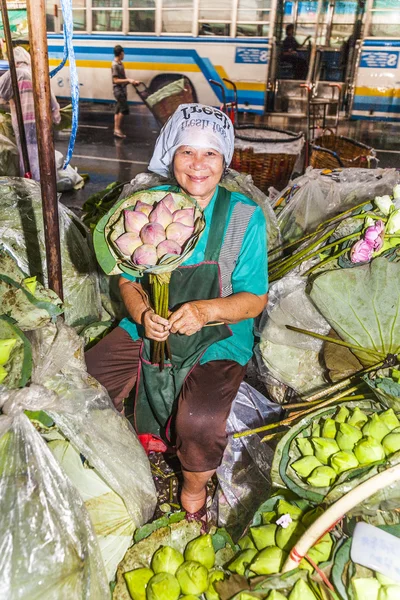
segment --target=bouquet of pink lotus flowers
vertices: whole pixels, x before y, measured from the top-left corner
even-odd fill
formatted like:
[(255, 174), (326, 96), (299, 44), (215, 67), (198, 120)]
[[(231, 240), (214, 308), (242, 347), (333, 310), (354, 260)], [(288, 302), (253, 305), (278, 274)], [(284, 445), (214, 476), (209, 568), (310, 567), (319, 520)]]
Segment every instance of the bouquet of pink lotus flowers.
[[(139, 278), (148, 273), (152, 290), (152, 301), (155, 312), (163, 318), (169, 318), (169, 285), (171, 274), (191, 253), (205, 225), (203, 214), (196, 202), (184, 194), (157, 190), (136, 192), (133, 196), (120, 200), (101, 220), (94, 230), (94, 242), (97, 258), (104, 271), (108, 274), (126, 273)], [(153, 347), (152, 362), (158, 364), (163, 368), (166, 350), (170, 359), (169, 345), (164, 342), (155, 342)]]

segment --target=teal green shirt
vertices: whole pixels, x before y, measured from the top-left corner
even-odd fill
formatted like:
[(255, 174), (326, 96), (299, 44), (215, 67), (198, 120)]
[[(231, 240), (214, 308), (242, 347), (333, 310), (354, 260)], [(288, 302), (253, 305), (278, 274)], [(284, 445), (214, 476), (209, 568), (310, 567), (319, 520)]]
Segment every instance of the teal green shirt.
[[(262, 295), (268, 292), (267, 243), (265, 218), (261, 208), (257, 207), (250, 220), (244, 237), (238, 260), (232, 275), (232, 283), (233, 293), (248, 292), (257, 295)], [(253, 329), (254, 319), (248, 319), (229, 326), (233, 335), (227, 339), (211, 344), (201, 358), (200, 365), (215, 360), (232, 360), (242, 365), (246, 364), (252, 356), (254, 340)], [(193, 265), (203, 261), (208, 238), (213, 211), (218, 192), (218, 187), (212, 199), (204, 211), (206, 225), (197, 243), (193, 252), (183, 265)], [(242, 194), (235, 192), (231, 192), (231, 201), (224, 233), (224, 237), (234, 208), (237, 203), (254, 205), (254, 202)], [(132, 319), (126, 318), (121, 321), (120, 326), (124, 329), (136, 340), (140, 337), (135, 323)], [(127, 279), (134, 280), (134, 277), (124, 274)], [(165, 185), (153, 189), (167, 189)]]

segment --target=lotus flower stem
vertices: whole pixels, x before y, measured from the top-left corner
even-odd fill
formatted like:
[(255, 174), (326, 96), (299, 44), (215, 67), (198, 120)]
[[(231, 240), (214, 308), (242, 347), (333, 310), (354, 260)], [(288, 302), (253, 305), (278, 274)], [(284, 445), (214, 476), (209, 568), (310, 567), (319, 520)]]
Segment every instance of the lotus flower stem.
[(330, 256), (326, 259), (307, 270), (304, 274), (304, 276), (308, 276), (309, 275), (319, 268), (323, 267), (328, 263), (338, 258), (350, 250), (347, 247)]
[[(327, 232), (311, 244), (305, 248), (294, 254), (293, 254), (282, 260), (279, 259), (269, 267), (271, 271), (276, 270), (282, 270), (282, 265), (287, 266), (291, 262), (295, 261), (304, 256), (310, 251), (321, 244), (324, 241), (330, 237), (334, 230), (334, 227)], [(275, 267), (275, 263), (278, 265)]]
[[(322, 399), (318, 399), (320, 400), (315, 400), (311, 402), (302, 402), (291, 404), (284, 404), (285, 410), (297, 410), (297, 409), (306, 407), (311, 405), (315, 406), (321, 403)], [(345, 401), (346, 400), (350, 401), (359, 400), (363, 400), (365, 399), (365, 395), (361, 394), (358, 395), (345, 397), (341, 399), (341, 401)]]
[(299, 328), (290, 325), (286, 325), (286, 328), (292, 331), (309, 335), (318, 339), (328, 342), (343, 346), (352, 350), (356, 350), (364, 352), (374, 357), (384, 359), (386, 355), (382, 352), (376, 351), (370, 349), (366, 349), (360, 346), (346, 342), (342, 340), (334, 338)]
[(370, 200), (367, 200), (351, 208), (344, 211), (338, 215), (334, 216), (319, 224), (316, 230), (316, 231), (320, 231), (322, 229), (328, 224), (337, 220), (340, 221), (346, 216), (368, 204), (372, 203), (371, 202)]

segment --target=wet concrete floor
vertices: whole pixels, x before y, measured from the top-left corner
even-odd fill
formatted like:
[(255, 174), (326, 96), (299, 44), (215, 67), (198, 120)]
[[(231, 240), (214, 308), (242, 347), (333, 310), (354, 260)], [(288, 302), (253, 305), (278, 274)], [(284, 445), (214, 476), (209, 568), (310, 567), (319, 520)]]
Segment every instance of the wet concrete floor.
[[(90, 195), (105, 188), (108, 184), (114, 181), (127, 182), (140, 172), (146, 171), (159, 130), (157, 123), (149, 110), (143, 105), (133, 105), (129, 116), (125, 117), (123, 126), (127, 137), (123, 140), (113, 137), (113, 107), (109, 105), (91, 104), (81, 104), (79, 126), (74, 154), (71, 163), (81, 173), (87, 173), (90, 179), (82, 190), (64, 193), (62, 197), (62, 202), (80, 214), (83, 203)], [(339, 133), (374, 147), (377, 151), (380, 167), (400, 167), (400, 123), (353, 121), (340, 119)], [(256, 121), (272, 126), (293, 131), (305, 131), (305, 121), (288, 117), (267, 116), (262, 118), (256, 117)], [(65, 155), (68, 143), (69, 135), (68, 131), (56, 132), (56, 149)], [(241, 116), (243, 122), (252, 122), (253, 115)]]

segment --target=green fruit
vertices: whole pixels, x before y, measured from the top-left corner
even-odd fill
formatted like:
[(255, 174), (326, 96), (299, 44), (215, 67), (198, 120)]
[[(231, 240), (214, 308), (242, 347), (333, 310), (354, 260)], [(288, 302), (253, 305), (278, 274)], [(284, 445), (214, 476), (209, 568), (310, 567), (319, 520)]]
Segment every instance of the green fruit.
[(360, 429), (362, 428), (364, 424), (368, 421), (368, 416), (357, 407), (356, 407), (347, 421), (347, 424), (351, 425)]
[(146, 591), (147, 585), (154, 575), (153, 571), (148, 568), (140, 568), (124, 573), (124, 576), (127, 587), (131, 597), (134, 600), (146, 600)]
[(298, 520), (302, 518), (303, 512), (300, 508), (282, 499), (280, 499), (275, 507), (278, 517), (282, 516), (288, 513), (293, 520)]
[(379, 416), (381, 420), (388, 428), (391, 431), (395, 429), (400, 426), (400, 423), (393, 409), (388, 409), (379, 415)]
[(278, 591), (276, 590), (272, 590), (267, 597), (267, 600), (286, 600), (286, 597)]
[(390, 433), (390, 431), (383, 421), (382, 422), (378, 414), (373, 414), (372, 416), (362, 429), (363, 436), (368, 436), (373, 438), (379, 442), (381, 442), (384, 437)]
[(307, 482), (313, 487), (329, 487), (333, 483), (336, 478), (336, 472), (332, 468), (327, 466), (317, 467), (307, 479)]
[(178, 600), (181, 591), (180, 586), (176, 578), (172, 575), (168, 573), (160, 573), (153, 576), (147, 584), (146, 595), (147, 600)]
[(308, 551), (307, 555), (317, 564), (330, 560), (329, 559), (332, 551), (333, 543), (331, 536), (327, 533), (319, 540), (317, 544)]
[(385, 452), (386, 456), (388, 456), (400, 450), (400, 433), (390, 433), (383, 439), (382, 444), (383, 448)]
[(313, 438), (312, 442), (315, 452), (315, 457), (323, 464), (327, 465), (329, 461), (330, 456), (338, 452), (340, 449), (338, 445), (334, 439), (318, 437), (317, 438)]
[(247, 567), (252, 561), (257, 554), (257, 549), (248, 549), (242, 551), (238, 553), (228, 565), (228, 570), (232, 572), (236, 573), (240, 575), (244, 575)]
[(180, 565), (184, 562), (184, 558), (182, 554), (178, 551), (171, 547), (167, 546), (163, 546), (156, 551), (152, 558), (151, 567), (155, 574), (163, 572), (168, 573), (175, 575), (176, 571)]
[(262, 513), (262, 523), (265, 525), (276, 521), (277, 517), (277, 515), (275, 511), (268, 511), (270, 512), (266, 512)]
[(355, 600), (378, 600), (378, 597), (380, 586), (379, 582), (374, 578), (353, 578), (351, 582), (353, 587), (354, 595)]
[(176, 573), (176, 578), (180, 586), (183, 595), (199, 595), (207, 591), (208, 587), (208, 572), (205, 566), (195, 561), (185, 561), (178, 569)]
[(267, 525), (263, 525), (256, 527), (251, 527), (250, 530), (253, 540), (257, 550), (262, 550), (267, 547), (275, 545), (275, 533), (277, 529), (277, 524), (269, 524)]
[(314, 455), (314, 451), (311, 443), (309, 438), (298, 437), (296, 440), (297, 445), (302, 456), (312, 456)]
[(323, 424), (322, 433), (322, 437), (325, 438), (330, 438), (334, 439), (336, 435), (337, 431), (337, 426), (336, 422), (332, 419), (327, 418), (324, 422)]
[(256, 555), (250, 566), (250, 570), (257, 575), (268, 575), (280, 572), (287, 555), (288, 554), (274, 545), (263, 550)]
[(342, 406), (335, 417), (335, 421), (338, 423), (345, 423), (348, 418), (350, 414), (350, 411), (344, 406)]
[(292, 549), (303, 534), (305, 532), (305, 528), (301, 522), (292, 521), (286, 528), (279, 527), (276, 533), (276, 545), (283, 550), (288, 551)]
[(301, 458), (290, 465), (299, 476), (305, 478), (309, 476), (313, 470), (319, 466), (322, 466), (322, 463), (314, 456), (306, 456)]
[(330, 463), (332, 468), (339, 474), (346, 471), (357, 467), (359, 463), (357, 459), (353, 453), (349, 451), (341, 451), (331, 457)]
[(198, 537), (187, 544), (184, 555), (186, 561), (195, 561), (203, 565), (208, 569), (210, 569), (214, 566), (215, 560), (215, 553), (210, 533)]
[[(199, 596), (191, 595), (180, 596), (180, 600), (200, 600)], [(219, 596), (218, 597), (219, 599)]]
[(288, 600), (316, 600), (316, 597), (310, 588), (304, 580), (299, 579), (294, 586), (288, 597)]
[(206, 600), (220, 600), (220, 597), (214, 586), (215, 582), (224, 580), (225, 576), (224, 572), (220, 570), (216, 570), (209, 573), (209, 586), (206, 592)]
[(249, 535), (247, 535), (243, 537), (238, 541), (238, 544), (241, 550), (251, 549), (255, 549), (255, 546), (252, 540)]
[(382, 445), (378, 441), (371, 437), (368, 437), (363, 439), (355, 446), (354, 453), (360, 465), (367, 465), (379, 461), (383, 460), (385, 457), (385, 452)]
[(362, 437), (361, 431), (357, 428), (348, 424), (344, 423), (339, 425), (339, 430), (336, 436), (336, 440), (340, 450), (347, 451), (352, 451), (355, 445)]
[(315, 521), (324, 513), (324, 509), (320, 506), (315, 507), (317, 508), (312, 509), (306, 513), (305, 514), (302, 519), (302, 521), (303, 525), (307, 528)]

